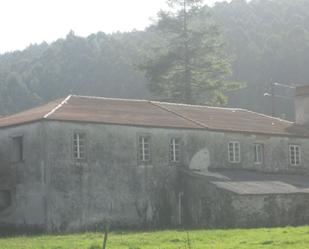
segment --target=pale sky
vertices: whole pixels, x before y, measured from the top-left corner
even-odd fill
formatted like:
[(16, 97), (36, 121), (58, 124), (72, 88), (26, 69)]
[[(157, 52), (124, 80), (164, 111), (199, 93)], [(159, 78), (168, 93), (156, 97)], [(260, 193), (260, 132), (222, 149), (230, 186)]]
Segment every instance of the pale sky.
[[(155, 17), (157, 12), (161, 9), (166, 9), (166, 0), (0, 0), (0, 7), (1, 11), (0, 18), (0, 53), (10, 51), (23, 49), (32, 43), (39, 43), (46, 41), (49, 43), (59, 38), (65, 37), (70, 30), (74, 31), (76, 35), (84, 36), (101, 31), (108, 33), (119, 31), (130, 31), (134, 29), (141, 30), (150, 24), (150, 18)], [(211, 5), (222, 0), (205, 0), (204, 3)]]

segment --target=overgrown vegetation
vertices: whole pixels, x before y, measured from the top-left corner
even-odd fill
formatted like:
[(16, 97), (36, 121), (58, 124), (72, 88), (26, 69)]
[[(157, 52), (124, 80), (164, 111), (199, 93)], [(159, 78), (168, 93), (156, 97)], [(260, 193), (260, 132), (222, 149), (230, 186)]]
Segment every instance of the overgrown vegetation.
[[(289, 227), (287, 228), (261, 229), (235, 230), (211, 230), (185, 231), (171, 231), (149, 232), (114, 232), (110, 234), (107, 244), (107, 249), (205, 249), (209, 248), (218, 249), (229, 249), (233, 248), (242, 249), (248, 248), (253, 249), (261, 248), (278, 249), (303, 249), (309, 247), (309, 227), (303, 227), (293, 228)], [(84, 233), (86, 234), (64, 235), (57, 235), (25, 237), (20, 237), (4, 238), (0, 239), (0, 249), (80, 249), (97, 249), (102, 248), (103, 235), (99, 233)]]
[[(78, 94), (128, 98), (153, 98), (147, 88), (148, 83), (143, 74), (137, 68), (141, 61), (141, 55), (145, 51), (149, 51), (149, 47), (156, 47), (155, 41), (159, 38), (154, 25), (143, 31), (137, 32), (106, 34), (99, 32), (84, 38), (76, 36), (73, 32), (69, 33), (65, 39), (61, 39), (51, 44), (44, 43), (37, 45), (33, 45), (22, 51), (0, 55), (0, 115), (11, 113), (72, 93)], [(309, 71), (306, 67), (309, 63), (309, 1), (305, 0), (254, 0), (247, 2), (243, 0), (232, 0), (231, 3), (221, 3), (211, 8), (207, 7), (202, 8), (206, 12), (211, 14), (211, 19), (206, 18), (205, 30), (209, 32), (207, 25), (214, 20), (221, 27), (227, 47), (224, 52), (233, 57), (232, 70), (233, 74), (229, 80), (237, 82), (246, 82), (248, 87), (230, 94), (229, 106), (238, 106), (261, 112), (270, 114), (270, 100), (263, 96), (270, 82), (279, 82), (285, 84), (309, 84)], [(278, 116), (284, 116), (292, 117), (293, 109), (293, 101), (286, 99), (276, 99), (276, 112)], [(283, 89), (275, 89), (277, 94), (293, 97), (292, 89)], [(199, 24), (204, 21), (205, 16), (201, 15)], [(202, 26), (198, 31), (204, 30)]]

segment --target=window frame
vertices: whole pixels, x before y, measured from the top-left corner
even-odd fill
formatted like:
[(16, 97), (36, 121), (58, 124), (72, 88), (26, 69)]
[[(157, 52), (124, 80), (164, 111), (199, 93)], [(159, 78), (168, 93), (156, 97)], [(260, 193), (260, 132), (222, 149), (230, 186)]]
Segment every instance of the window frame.
[[(262, 165), (264, 162), (264, 144), (262, 143), (255, 143), (254, 146), (254, 164), (258, 165)], [(260, 151), (258, 152), (257, 148), (260, 148)], [(261, 159), (259, 160), (256, 159)]]
[[(72, 157), (74, 161), (79, 162), (83, 162), (87, 160), (87, 136), (86, 132), (82, 131), (74, 131), (72, 137)], [(81, 146), (80, 141), (81, 141), (80, 137), (81, 135), (83, 136), (84, 144)], [(75, 135), (78, 135), (77, 145), (75, 145)], [(76, 154), (75, 147), (77, 148), (77, 156), (74, 154)], [(84, 147), (82, 153), (81, 151), (81, 147), (82, 147)], [(82, 156), (81, 158), (81, 154), (84, 154), (83, 158)]]
[[(238, 141), (229, 141), (228, 144), (228, 159), (229, 163), (238, 164), (236, 163), (241, 163), (241, 151), (240, 142)], [(238, 153), (236, 153), (236, 144), (238, 147)], [(231, 151), (233, 155), (232, 156), (231, 158)], [(230, 145), (232, 145), (232, 147), (231, 147)], [(238, 158), (238, 160), (235, 159)], [(232, 148), (232, 150), (230, 149)]]
[[(302, 155), (301, 145), (297, 144), (289, 144), (289, 161), (290, 165), (294, 167), (297, 166), (301, 166), (302, 162), (302, 158), (301, 153)], [(298, 159), (297, 157), (298, 154)], [(293, 151), (292, 149), (293, 147)]]
[[(150, 164), (151, 162), (151, 138), (150, 134), (138, 134), (137, 137), (137, 159), (138, 163), (145, 164)], [(148, 144), (148, 159), (146, 158), (147, 156), (147, 154), (145, 154), (146, 148), (145, 149), (145, 144)], [(148, 143), (145, 143), (144, 139), (148, 139)], [(141, 137), (143, 140), (143, 142), (141, 144), (140, 141)], [(142, 146), (142, 147), (139, 146), (143, 145)]]
[[(180, 164), (182, 160), (182, 139), (179, 137), (170, 137), (169, 144), (169, 160), (171, 164)], [(178, 146), (178, 149), (176, 149), (176, 146)], [(178, 141), (178, 143), (175, 142)], [(178, 156), (178, 160), (177, 159)], [(178, 155), (177, 154), (178, 152)]]
[[(22, 134), (16, 134), (10, 137), (12, 142), (11, 143), (13, 154), (11, 154), (11, 162), (14, 163), (19, 163), (24, 162), (24, 135)], [(17, 159), (17, 155), (15, 145), (16, 145), (15, 142), (18, 138), (20, 140), (19, 147), (19, 154)]]

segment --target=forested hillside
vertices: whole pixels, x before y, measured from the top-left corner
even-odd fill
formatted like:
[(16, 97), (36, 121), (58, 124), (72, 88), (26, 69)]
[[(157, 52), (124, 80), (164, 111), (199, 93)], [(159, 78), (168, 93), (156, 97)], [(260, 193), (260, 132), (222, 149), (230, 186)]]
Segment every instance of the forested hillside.
[[(255, 0), (248, 3), (243, 0), (234, 0), (230, 4), (222, 3), (213, 8), (217, 20), (223, 25), (229, 46), (229, 52), (234, 55), (233, 72), (234, 70), (233, 79), (247, 82), (248, 88), (233, 94), (229, 104), (233, 106), (237, 105), (261, 112), (271, 114), (271, 106), (269, 97), (263, 97), (264, 93), (269, 91), (269, 83), (274, 82), (290, 85), (298, 85), (309, 84), (309, 71), (307, 68), (309, 64), (309, 0)], [(277, 116), (293, 118), (293, 89), (279, 87), (275, 87), (275, 94), (291, 98), (276, 98), (276, 112)]]
[(145, 39), (140, 36), (147, 36), (148, 35), (140, 32), (134, 32), (126, 34), (121, 34), (107, 35), (101, 32), (91, 35), (86, 38), (75, 36), (73, 32), (70, 32), (65, 39), (61, 39), (49, 45), (45, 43), (38, 45), (33, 45), (20, 52), (8, 53), (0, 56), (0, 113), (5, 114), (14, 112), (57, 98), (70, 94), (75, 94), (130, 98), (148, 98), (149, 94), (146, 88), (143, 74), (137, 70), (133, 62), (136, 58), (140, 40)]
[[(142, 55), (157, 41), (154, 25), (143, 31), (133, 31), (129, 33), (122, 33), (106, 34), (99, 32), (85, 38), (76, 36), (71, 31), (65, 39), (61, 39), (51, 44), (32, 45), (22, 51), (0, 55), (0, 115), (16, 112), (41, 103), (70, 94), (77, 94), (129, 98), (154, 98), (147, 89), (148, 83), (139, 67), (142, 61)], [(229, 99), (228, 106), (238, 106), (265, 113), (270, 114), (270, 99), (264, 95), (272, 81), (290, 85), (300, 85), (309, 83), (309, 72), (307, 68), (309, 64), (309, 0), (254, 0), (248, 3), (244, 0), (234, 0), (230, 3), (221, 3), (211, 8), (205, 6), (205, 11), (210, 11), (214, 19), (221, 27), (227, 44), (226, 48), (228, 53), (232, 58), (232, 67), (233, 73), (230, 80), (248, 83), (246, 88), (228, 93)], [(293, 103), (291, 99), (285, 98), (276, 98), (276, 116), (292, 118)], [(275, 87), (276, 94), (289, 97), (293, 97), (293, 90), (288, 88)]]

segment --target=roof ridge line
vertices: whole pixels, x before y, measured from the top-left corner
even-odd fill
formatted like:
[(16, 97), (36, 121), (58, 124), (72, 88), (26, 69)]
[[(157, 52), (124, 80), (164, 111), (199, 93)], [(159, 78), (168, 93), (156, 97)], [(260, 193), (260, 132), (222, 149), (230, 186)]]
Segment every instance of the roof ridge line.
[(144, 99), (130, 98), (126, 98), (108, 97), (100, 96), (82, 95), (73, 94), (70, 96), (80, 98), (96, 99), (113, 100), (127, 101), (138, 102), (149, 102), (166, 104), (171, 105), (187, 106), (192, 107), (197, 107), (215, 109), (219, 109), (235, 111), (242, 111), (246, 110), (246, 109), (234, 107), (224, 107), (214, 106), (204, 105), (192, 104), (188, 104), (177, 102), (170, 102), (154, 100)]
[(147, 102), (150, 100), (142, 99), (128, 99), (124, 98), (108, 97), (98, 96), (82, 95), (70, 95), (73, 97), (81, 98), (94, 99), (111, 100), (129, 101), (136, 102)]
[(180, 117), (190, 122), (192, 122), (197, 125), (202, 127), (203, 128), (209, 129), (206, 125), (200, 122), (193, 119), (187, 117), (175, 111), (173, 111), (168, 108), (162, 106), (155, 101), (149, 101), (149, 103), (161, 109), (171, 113), (178, 116), (179, 117)]
[(234, 107), (236, 108), (230, 107), (223, 107), (215, 106), (203, 105), (193, 104), (177, 103), (172, 102), (158, 101), (154, 101), (156, 100), (152, 101), (153, 102), (165, 104), (172, 105), (184, 106), (193, 107), (207, 108), (214, 109), (229, 110), (234, 111), (232, 110), (237, 111), (242, 111), (247, 109), (240, 108)]
[(293, 124), (296, 123), (288, 120), (287, 120), (276, 117), (271, 116), (261, 113), (253, 111), (247, 109), (243, 109), (243, 111), (244, 111), (255, 114), (260, 116), (269, 118), (282, 122), (286, 122), (288, 123)]
[(65, 104), (66, 104), (69, 99), (70, 99), (72, 95), (68, 95), (64, 100), (49, 112), (45, 115), (42, 117), (45, 119), (47, 118), (60, 108)]

